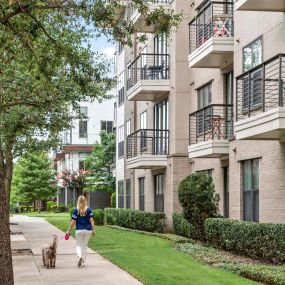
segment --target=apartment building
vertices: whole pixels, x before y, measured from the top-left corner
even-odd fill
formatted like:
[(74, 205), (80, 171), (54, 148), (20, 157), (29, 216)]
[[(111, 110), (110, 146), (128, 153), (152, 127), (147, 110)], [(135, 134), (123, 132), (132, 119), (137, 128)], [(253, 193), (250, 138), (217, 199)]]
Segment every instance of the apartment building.
[[(73, 126), (70, 130), (66, 130), (62, 135), (62, 141), (60, 149), (54, 150), (52, 154), (57, 173), (67, 170), (74, 171), (85, 170), (85, 159), (89, 156), (93, 149), (93, 145), (96, 141), (100, 142), (100, 132), (104, 130), (109, 132), (113, 131), (113, 101), (105, 101), (101, 103), (97, 102), (84, 102), (80, 103), (81, 113), (85, 115), (86, 118), (74, 121)], [(102, 203), (109, 203), (109, 194), (96, 192), (92, 193), (85, 193), (90, 206), (97, 209)], [(70, 203), (74, 203), (80, 193), (75, 193), (75, 192), (63, 187), (58, 194), (58, 202), (66, 205)]]
[(180, 209), (177, 192), (178, 184), (191, 171), (187, 148), (188, 144), (188, 120), (190, 101), (190, 82), (188, 62), (188, 28), (190, 7), (188, 1), (170, 1), (160, 0), (146, 3), (153, 9), (161, 5), (168, 9), (172, 9), (177, 12), (183, 11), (185, 17), (180, 27), (168, 38), (164, 35), (157, 35), (154, 27), (146, 26), (143, 18), (137, 10), (129, 7), (127, 2), (123, 16), (133, 21), (141, 33), (146, 33), (148, 38), (147, 42), (139, 43), (135, 41), (132, 49), (118, 44), (117, 55), (117, 75), (118, 79), (117, 92), (117, 155), (116, 175), (117, 181), (117, 207), (134, 208), (149, 211), (164, 211), (167, 215), (170, 222), (172, 213)]
[(220, 213), (227, 217), (251, 221), (284, 223), (285, 219), (285, 175), (285, 151), (284, 142), (285, 126), (283, 102), (284, 86), (285, 25), (284, 20), (285, 4), (283, 0), (268, 1), (262, 0), (210, 1), (194, 0), (156, 0), (147, 2), (151, 9), (161, 4), (167, 9), (183, 13), (183, 21), (177, 30), (167, 39), (162, 35), (155, 35), (155, 27), (146, 27), (143, 18), (137, 11), (126, 8), (123, 15), (136, 23), (142, 33), (148, 33), (148, 42), (144, 45), (135, 43), (133, 48), (118, 46), (117, 63), (118, 93), (121, 98), (117, 114), (119, 121), (117, 137), (118, 141), (117, 178), (118, 207), (128, 207), (150, 211), (164, 211), (171, 223), (171, 213), (180, 210), (177, 196), (178, 184), (185, 177), (193, 172), (202, 171), (212, 176), (216, 191), (220, 196)]

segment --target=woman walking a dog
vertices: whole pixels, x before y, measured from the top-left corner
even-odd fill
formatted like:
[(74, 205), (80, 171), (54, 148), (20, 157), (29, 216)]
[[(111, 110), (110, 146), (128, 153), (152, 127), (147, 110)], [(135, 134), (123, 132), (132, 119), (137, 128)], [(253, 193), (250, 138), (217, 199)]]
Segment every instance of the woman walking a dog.
[(78, 258), (78, 267), (83, 267), (85, 264), (87, 252), (87, 248), (88, 242), (91, 236), (91, 234), (96, 235), (95, 224), (92, 209), (87, 207), (87, 199), (83, 196), (79, 196), (77, 204), (77, 208), (73, 211), (72, 216), (72, 220), (71, 220), (67, 234), (70, 235), (72, 229), (76, 224), (76, 251)]

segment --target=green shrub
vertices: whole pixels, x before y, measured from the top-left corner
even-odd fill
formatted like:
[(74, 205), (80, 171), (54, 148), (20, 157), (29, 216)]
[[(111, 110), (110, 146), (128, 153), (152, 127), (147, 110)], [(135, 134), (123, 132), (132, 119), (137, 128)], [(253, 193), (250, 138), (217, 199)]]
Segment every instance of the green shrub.
[(105, 214), (104, 210), (100, 209), (95, 210), (93, 211), (95, 224), (98, 225), (104, 225), (105, 215)]
[(193, 233), (193, 238), (200, 239), (204, 239), (204, 235), (203, 231), (204, 225), (204, 219), (212, 217), (216, 217), (218, 213), (218, 209), (219, 195), (215, 193), (214, 185), (210, 176), (204, 173), (194, 173), (187, 177), (180, 183), (178, 191), (180, 205), (182, 206), (183, 210), (184, 217), (192, 224), (195, 230)]
[(242, 255), (275, 263), (281, 263), (285, 262), (285, 225), (277, 224), (266, 224), (251, 222), (247, 222), (228, 219), (215, 218), (205, 220), (205, 235), (208, 242), (217, 247)]
[(70, 218), (71, 218), (73, 213), (76, 208), (77, 207), (72, 207), (74, 208), (69, 208)]
[(50, 211), (52, 210), (52, 206), (57, 205), (57, 203), (53, 201), (48, 201), (47, 204), (47, 210)]
[(173, 230), (176, 235), (184, 236), (188, 238), (192, 238), (194, 233), (194, 228), (184, 217), (183, 213), (173, 213), (172, 217), (173, 221)]
[(58, 205), (53, 205), (51, 206), (51, 210), (56, 213), (60, 213), (67, 212), (68, 210), (67, 206), (66, 206), (62, 204)]
[(114, 192), (113, 194), (112, 192), (111, 199), (111, 206), (112, 208), (116, 208), (116, 192)]
[(108, 225), (111, 220), (111, 224), (117, 225), (123, 227), (140, 230), (152, 232), (163, 232), (165, 228), (166, 224), (166, 217), (164, 213), (152, 212), (146, 212), (138, 210), (130, 209), (105, 208), (106, 221)]

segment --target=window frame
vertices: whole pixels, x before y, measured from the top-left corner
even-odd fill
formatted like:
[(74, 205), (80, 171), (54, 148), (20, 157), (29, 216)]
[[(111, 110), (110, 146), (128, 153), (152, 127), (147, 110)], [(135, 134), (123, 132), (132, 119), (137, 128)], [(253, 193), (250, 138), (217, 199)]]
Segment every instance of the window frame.
[[(260, 180), (260, 159), (258, 158), (253, 158), (255, 159), (251, 159), (242, 161), (242, 189), (243, 203), (242, 207), (243, 211), (243, 219), (244, 221), (248, 221), (259, 222), (259, 216), (260, 212), (259, 207), (260, 203), (259, 202)], [(250, 164), (250, 179), (251, 189), (246, 189), (246, 179), (245, 166), (246, 162)], [(257, 162), (258, 171), (257, 176), (258, 174), (258, 188), (255, 188), (255, 182), (254, 163)], [(247, 203), (245, 203), (246, 195), (244, 194), (250, 192), (250, 201), (251, 209), (245, 210)], [(248, 220), (246, 217), (246, 212), (249, 211), (250, 213), (250, 217)], [(257, 215), (256, 214), (256, 210), (258, 210)], [(255, 198), (257, 198), (256, 202)]]
[[(247, 72), (259, 65), (264, 61), (264, 43), (263, 36), (261, 35), (246, 45), (242, 48), (242, 67), (243, 73)], [(252, 65), (247, 71), (245, 68), (245, 58), (244, 54), (245, 54), (244, 50), (247, 48), (248, 48), (253, 45), (254, 45), (255, 41), (256, 42), (260, 40), (261, 42), (261, 62), (254, 66)]]
[(138, 177), (139, 185), (139, 210), (144, 211), (145, 211), (145, 177), (140, 177), (139, 179)]
[(118, 183), (118, 208), (124, 208), (125, 204), (124, 199), (125, 201), (124, 196), (125, 196), (124, 193), (124, 180), (119, 180)]
[(87, 138), (88, 136), (88, 121), (86, 120), (80, 120), (79, 123), (79, 138)]

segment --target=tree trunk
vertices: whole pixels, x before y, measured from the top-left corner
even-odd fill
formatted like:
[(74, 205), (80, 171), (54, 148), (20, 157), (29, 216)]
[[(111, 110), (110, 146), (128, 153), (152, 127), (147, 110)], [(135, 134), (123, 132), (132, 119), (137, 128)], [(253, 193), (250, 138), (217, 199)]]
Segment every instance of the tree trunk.
[(3, 152), (0, 148), (0, 284), (10, 285), (14, 285), (13, 269), (11, 248), (10, 233), (9, 205), (10, 201), (10, 193), (12, 176), (13, 166), (13, 158), (10, 152), (4, 156)]
[(13, 271), (12, 258), (11, 247), (10, 236), (9, 213), (9, 195), (10, 189), (7, 189), (5, 184), (6, 184), (3, 178), (3, 171), (0, 175), (0, 233), (0, 273), (1, 271), (0, 278), (0, 284), (10, 285), (14, 285)]

